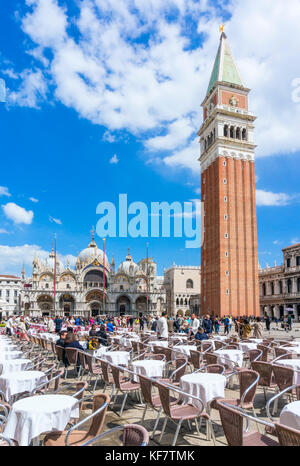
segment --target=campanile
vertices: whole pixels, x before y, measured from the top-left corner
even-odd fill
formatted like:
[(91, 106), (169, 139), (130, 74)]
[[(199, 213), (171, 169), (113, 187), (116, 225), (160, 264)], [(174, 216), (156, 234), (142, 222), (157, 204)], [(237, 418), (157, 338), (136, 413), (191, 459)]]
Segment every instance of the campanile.
[(200, 161), (201, 167), (202, 235), (201, 260), (201, 315), (209, 313), (219, 316), (230, 315), (234, 316), (259, 315), (259, 296), (255, 184), (254, 161), (254, 122), (256, 118), (248, 109), (248, 95), (251, 90), (245, 87), (233, 58), (225, 33), (223, 31), (205, 99), (202, 104), (203, 110), (203, 123), (199, 131), (201, 150)]

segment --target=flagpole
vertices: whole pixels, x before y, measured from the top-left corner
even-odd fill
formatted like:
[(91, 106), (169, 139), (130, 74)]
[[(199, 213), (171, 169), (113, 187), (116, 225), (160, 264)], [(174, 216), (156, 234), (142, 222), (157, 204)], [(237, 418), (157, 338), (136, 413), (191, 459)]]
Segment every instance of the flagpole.
[(103, 306), (104, 316), (105, 314), (105, 238), (103, 238)]
[(148, 241), (147, 243), (147, 307), (146, 305), (147, 312), (147, 316), (148, 314), (148, 290), (149, 286), (148, 281)]
[(55, 307), (56, 299), (56, 232), (55, 234), (55, 251), (54, 268), (54, 317), (55, 315), (55, 311), (56, 305)]

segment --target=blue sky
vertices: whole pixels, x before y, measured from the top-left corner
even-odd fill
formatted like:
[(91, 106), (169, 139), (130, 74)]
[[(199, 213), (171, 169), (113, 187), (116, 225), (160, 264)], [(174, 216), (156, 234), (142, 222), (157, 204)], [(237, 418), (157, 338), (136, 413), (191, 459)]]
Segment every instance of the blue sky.
[[(298, 2), (277, 0), (277, 9), (273, 11), (269, 0), (260, 5), (255, 0), (248, 0), (245, 16), (245, 2), (236, 0), (219, 2), (184, 0), (133, 0), (11, 0), (0, 5), (0, 77), (6, 81), (8, 102), (0, 105), (1, 144), (0, 203), (0, 273), (19, 273), (23, 260), (28, 274), (35, 249), (44, 259), (52, 246), (54, 233), (57, 232), (58, 250), (65, 262), (68, 257), (73, 264), (77, 254), (90, 242), (90, 230), (97, 222), (96, 207), (101, 200), (117, 203), (119, 193), (127, 193), (129, 202), (142, 201), (150, 205), (151, 201), (185, 202), (199, 198), (200, 168), (197, 159), (200, 151), (196, 133), (202, 122), (200, 105), (205, 94), (219, 41), (218, 25), (224, 22), (233, 53), (246, 85), (251, 87), (250, 108), (257, 116), (255, 137), (258, 145), (256, 156), (258, 235), (260, 265), (282, 263), (281, 248), (300, 240), (299, 193), (300, 109), (294, 80), (300, 76), (298, 61), (300, 7)], [(150, 254), (158, 262), (158, 273), (173, 264), (200, 265), (200, 250), (185, 248), (185, 238), (149, 238)], [(147, 238), (108, 238), (106, 250), (110, 261), (113, 254), (117, 265), (126, 256), (128, 246), (136, 262), (145, 256)], [(100, 248), (102, 238), (95, 238)]]

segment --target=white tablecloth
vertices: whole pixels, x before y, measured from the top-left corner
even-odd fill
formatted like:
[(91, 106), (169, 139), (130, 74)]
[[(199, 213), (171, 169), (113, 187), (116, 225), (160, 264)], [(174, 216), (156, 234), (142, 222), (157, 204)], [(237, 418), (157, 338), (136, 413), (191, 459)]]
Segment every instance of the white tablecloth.
[(1, 345), (0, 343), (0, 354), (4, 352), (10, 351), (9, 352), (13, 351), (17, 351), (17, 345), (10, 344), (8, 345)]
[[(163, 375), (163, 370), (165, 365), (165, 361), (153, 360), (138, 360), (132, 362), (133, 372), (152, 378), (157, 377), (162, 377)], [(138, 377), (134, 377), (134, 381), (138, 382), (139, 381)]]
[(151, 351), (153, 351), (153, 347), (156, 346), (158, 346), (166, 348), (168, 347), (168, 341), (167, 341), (153, 340), (155, 341), (150, 341), (145, 344), (148, 344), (150, 347)]
[(3, 375), (12, 372), (23, 371), (28, 369), (32, 367), (32, 363), (30, 359), (26, 359), (25, 358), (21, 359), (13, 359), (0, 361), (0, 375)]
[[(243, 363), (243, 352), (240, 350), (232, 350), (224, 349), (226, 350), (220, 349), (222, 350), (217, 350), (213, 353), (217, 355), (218, 355), (218, 363), (221, 364), (226, 364), (230, 369), (234, 369), (234, 363), (238, 363), (236, 364), (240, 367), (242, 367)], [(232, 363), (230, 365), (229, 359)]]
[(120, 344), (126, 347), (131, 348), (132, 346), (132, 341), (138, 342), (140, 340), (139, 337), (121, 337), (120, 342)]
[(129, 352), (123, 351), (109, 351), (104, 354), (103, 355), (104, 358), (109, 362), (115, 365), (128, 365), (129, 358), (130, 356)]
[(92, 355), (95, 357), (100, 357), (107, 352), (107, 347), (103, 346), (102, 346), (97, 349), (92, 351)]
[(61, 337), (57, 334), (53, 333), (40, 333), (40, 337), (44, 338), (48, 341), (52, 341), (55, 342)]
[[(198, 397), (204, 402), (205, 406), (215, 397), (220, 397), (225, 398), (225, 390), (226, 380), (225, 376), (219, 374), (201, 373), (195, 374), (190, 374), (182, 376), (180, 380), (180, 386), (183, 391), (190, 394)], [(193, 399), (192, 398), (182, 397), (184, 403), (193, 405), (200, 408), (200, 403)]]
[(300, 401), (297, 401), (290, 403), (284, 407), (281, 413), (280, 418), (280, 423), (292, 428), (296, 429), (300, 431)]
[(12, 396), (20, 393), (27, 392), (31, 392), (38, 385), (42, 384), (48, 380), (44, 372), (38, 371), (17, 371), (15, 372), (11, 372), (4, 375), (0, 376), (0, 390), (5, 394), (6, 401), (10, 401)]
[(197, 346), (195, 345), (180, 345), (173, 347), (173, 349), (172, 356), (174, 360), (177, 358), (178, 358), (178, 353), (181, 353), (189, 357), (190, 357), (190, 350), (197, 351)]
[(257, 349), (257, 344), (255, 343), (251, 343), (245, 342), (247, 343), (239, 343), (239, 349), (244, 352), (249, 352), (247, 351), (251, 350)]
[(13, 359), (22, 358), (23, 355), (24, 357), (24, 353), (22, 351), (18, 351), (12, 350), (14, 351), (9, 351), (1, 352), (0, 350), (0, 361), (2, 360), (6, 360)]
[(16, 440), (20, 446), (28, 446), (32, 440), (41, 434), (47, 432), (64, 430), (70, 419), (79, 417), (79, 410), (76, 399), (71, 396), (63, 395), (43, 395), (41, 396), (29, 397), (18, 401), (14, 403), (10, 412), (4, 434), (10, 438)]
[(213, 336), (213, 339), (218, 341), (222, 341), (222, 342), (228, 339), (228, 336), (215, 335), (217, 336)]
[(300, 359), (281, 359), (283, 360), (279, 360), (274, 364), (279, 365), (285, 367), (291, 368), (295, 371), (294, 374), (294, 379), (293, 383), (296, 384), (300, 384)]

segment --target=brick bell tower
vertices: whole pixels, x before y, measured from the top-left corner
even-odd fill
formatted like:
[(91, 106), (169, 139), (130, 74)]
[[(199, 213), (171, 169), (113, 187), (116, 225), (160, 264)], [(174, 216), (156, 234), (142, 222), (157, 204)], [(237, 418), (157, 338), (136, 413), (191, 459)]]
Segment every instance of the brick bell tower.
[(200, 162), (201, 166), (201, 197), (203, 213), (202, 218), (201, 279), (201, 315), (209, 313), (219, 316), (230, 315), (234, 316), (259, 315), (259, 294), (256, 207), (254, 162), (254, 122), (256, 117), (248, 111), (248, 95), (250, 91), (243, 83), (233, 58), (225, 33), (222, 28), (220, 43), (205, 99), (202, 104), (204, 116), (204, 120), (199, 132), (201, 148)]

